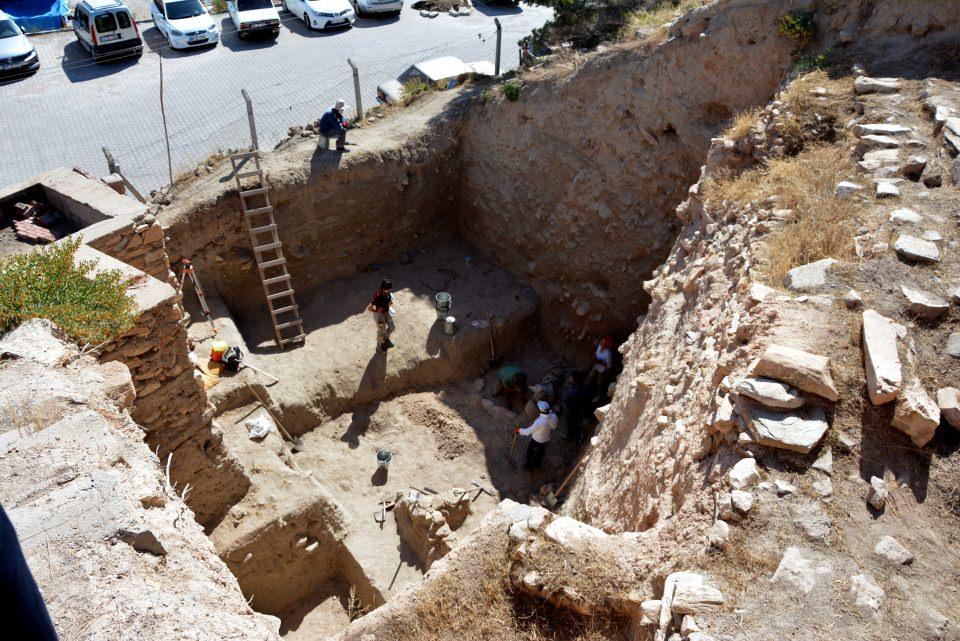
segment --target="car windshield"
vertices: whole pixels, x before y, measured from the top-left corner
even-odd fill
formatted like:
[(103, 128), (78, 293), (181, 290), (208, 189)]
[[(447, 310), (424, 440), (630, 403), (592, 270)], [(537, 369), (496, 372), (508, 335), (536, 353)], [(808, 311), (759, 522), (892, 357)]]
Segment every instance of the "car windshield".
[(273, 7), (273, 0), (237, 0), (237, 7), (239, 11), (245, 11), (261, 9), (268, 9)]
[(179, 0), (175, 2), (166, 2), (166, 6), (167, 19), (174, 20), (188, 18), (199, 16), (206, 12), (198, 0)]
[(0, 38), (6, 38), (18, 36), (20, 33), (15, 24), (10, 20), (0, 20)]

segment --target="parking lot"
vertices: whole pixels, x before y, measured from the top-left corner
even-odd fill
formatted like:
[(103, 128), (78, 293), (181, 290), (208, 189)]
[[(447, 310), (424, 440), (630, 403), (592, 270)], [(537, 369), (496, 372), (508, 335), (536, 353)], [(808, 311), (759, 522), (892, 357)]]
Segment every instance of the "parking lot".
[(161, 62), (163, 74), (163, 102), (174, 172), (188, 171), (217, 150), (249, 145), (246, 114), (240, 90), (246, 88), (253, 99), (261, 148), (272, 148), (286, 133), (288, 126), (312, 121), (338, 97), (353, 105), (353, 86), (348, 57), (359, 65), (364, 107), (375, 105), (376, 84), (395, 77), (417, 61), (451, 54), (465, 61), (495, 60), (495, 16), (503, 25), (502, 70), (518, 65), (517, 41), (548, 20), (551, 11), (541, 6), (489, 6), (478, 3), (470, 16), (425, 18), (407, 6), (399, 17), (359, 18), (353, 28), (327, 32), (310, 31), (289, 13), (281, 13), (282, 29), (277, 40), (240, 40), (226, 14), (215, 16), (222, 26), (221, 42), (216, 47), (173, 52), (150, 22), (141, 24), (145, 45), (143, 57), (95, 65), (70, 31), (33, 36), (42, 64), (36, 75), (0, 85), (0, 125), (5, 136), (0, 157), (0, 184), (6, 184), (59, 165), (80, 165), (100, 175), (107, 172), (101, 147), (108, 146), (133, 182), (146, 191), (168, 183), (167, 155), (160, 101)]

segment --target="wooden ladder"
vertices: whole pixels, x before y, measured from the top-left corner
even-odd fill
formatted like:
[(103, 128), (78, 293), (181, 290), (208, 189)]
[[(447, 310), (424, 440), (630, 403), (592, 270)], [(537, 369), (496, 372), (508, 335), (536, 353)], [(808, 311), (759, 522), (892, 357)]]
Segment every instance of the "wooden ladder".
[[(264, 175), (260, 163), (259, 151), (233, 153), (230, 158), (244, 218), (250, 237), (254, 255), (275, 332), (277, 346), (282, 350), (286, 344), (305, 340), (305, 335), (291, 279), (278, 235)], [(245, 169), (246, 161), (252, 160), (255, 169)]]

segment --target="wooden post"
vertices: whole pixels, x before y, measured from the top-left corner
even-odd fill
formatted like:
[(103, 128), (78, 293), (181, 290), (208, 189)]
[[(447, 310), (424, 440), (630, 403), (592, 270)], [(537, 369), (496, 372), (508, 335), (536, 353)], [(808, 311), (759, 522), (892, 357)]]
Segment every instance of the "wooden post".
[(242, 89), (241, 92), (243, 98), (245, 102), (251, 138), (252, 144), (251, 151), (259, 151), (258, 139), (252, 106), (252, 102), (246, 89)]
[(363, 119), (363, 113), (358, 66), (348, 57), (348, 63), (352, 69), (352, 73), (355, 93), (356, 110), (355, 121), (359, 121)]
[(497, 17), (494, 20), (496, 27), (496, 42), (495, 65), (495, 76), (500, 76), (501, 58), (502, 25)]

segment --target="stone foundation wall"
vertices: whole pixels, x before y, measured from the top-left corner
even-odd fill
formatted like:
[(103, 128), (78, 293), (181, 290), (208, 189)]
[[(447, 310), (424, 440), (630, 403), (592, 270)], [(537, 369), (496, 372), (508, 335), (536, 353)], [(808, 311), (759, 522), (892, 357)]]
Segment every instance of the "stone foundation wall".
[(152, 214), (140, 213), (123, 219), (112, 219), (86, 228), (76, 234), (83, 238), (83, 242), (104, 253), (132, 266), (157, 279), (176, 287), (176, 281), (166, 251), (163, 230)]

